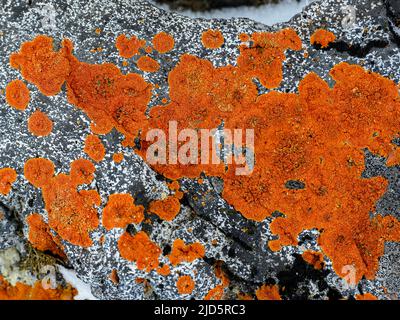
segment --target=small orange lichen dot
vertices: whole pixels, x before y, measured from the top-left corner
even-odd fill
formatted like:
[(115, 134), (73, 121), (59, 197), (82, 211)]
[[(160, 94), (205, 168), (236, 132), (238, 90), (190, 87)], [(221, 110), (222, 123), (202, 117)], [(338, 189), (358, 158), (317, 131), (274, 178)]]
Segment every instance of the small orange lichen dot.
[(165, 276), (169, 275), (171, 271), (170, 272), (170, 267), (166, 264), (161, 267), (157, 269), (157, 273), (163, 276)]
[(159, 70), (160, 66), (160, 64), (156, 61), (150, 57), (146, 56), (143, 56), (138, 59), (137, 64), (140, 70), (147, 72), (152, 72), (150, 73), (156, 72)]
[(334, 42), (336, 40), (336, 36), (331, 32), (323, 29), (317, 29), (313, 34), (310, 39), (311, 44), (314, 45), (318, 44), (319, 45), (323, 48), (327, 48), (328, 47), (330, 43)]
[(124, 154), (122, 153), (114, 153), (113, 156), (113, 161), (116, 163), (120, 163), (122, 162), (124, 158)]
[(126, 232), (122, 235), (118, 241), (118, 245), (119, 251), (122, 257), (127, 260), (136, 262), (138, 269), (145, 270), (149, 272), (158, 268), (159, 264), (159, 257), (162, 251), (154, 242), (152, 242), (146, 233), (141, 231), (133, 236)]
[(139, 39), (135, 36), (134, 35), (129, 38), (124, 34), (122, 34), (117, 37), (116, 42), (116, 46), (118, 50), (121, 57), (126, 58), (131, 58), (136, 55), (139, 54), (139, 50), (145, 46), (146, 42), (145, 40), (141, 40)]
[(153, 45), (154, 49), (160, 53), (166, 53), (170, 51), (174, 48), (175, 42), (174, 38), (169, 34), (165, 32), (161, 32), (154, 36), (153, 41)]
[(38, 110), (37, 110), (29, 117), (28, 122), (28, 129), (33, 135), (38, 136), (48, 136), (51, 132), (53, 128), (53, 123), (46, 114)]
[(118, 273), (116, 269), (113, 269), (109, 277), (110, 279), (114, 284), (114, 285), (118, 285), (119, 283), (119, 278)]
[(183, 262), (192, 262), (196, 259), (204, 257), (205, 253), (205, 249), (203, 245), (199, 243), (194, 243), (189, 245), (185, 245), (184, 241), (180, 239), (176, 239), (173, 244), (171, 252), (168, 257), (172, 265), (176, 266), (177, 265)]
[(108, 230), (115, 228), (125, 228), (129, 224), (133, 223), (138, 224), (142, 222), (144, 218), (144, 207), (140, 205), (139, 206), (135, 205), (133, 197), (129, 194), (112, 194), (109, 198), (107, 204), (103, 210), (103, 223), (104, 227)]
[(177, 288), (179, 294), (183, 295), (184, 294), (191, 294), (193, 291), (195, 287), (195, 283), (191, 277), (186, 275), (187, 276), (180, 276), (176, 284)]
[(149, 207), (149, 211), (157, 215), (162, 219), (164, 220), (171, 221), (175, 218), (180, 211), (180, 204), (179, 199), (173, 196), (170, 196), (162, 200), (159, 200), (151, 202)]
[(324, 257), (322, 253), (308, 250), (309, 251), (305, 251), (302, 255), (302, 258), (308, 263), (312, 265), (315, 269), (319, 270), (323, 269), (324, 265), (325, 265), (324, 261)]
[(17, 177), (16, 171), (14, 169), (10, 168), (4, 168), (0, 169), (0, 194), (5, 195), (7, 195), (11, 190), (12, 184), (16, 181)]
[(282, 300), (282, 299), (279, 292), (279, 287), (276, 285), (267, 286), (269, 285), (263, 285), (256, 291), (256, 295), (258, 300)]
[(86, 137), (84, 150), (87, 155), (93, 160), (97, 162), (98, 162), (102, 161), (105, 155), (105, 148), (102, 142), (98, 136), (91, 134)]
[(225, 40), (220, 30), (212, 30), (210, 29), (202, 33), (202, 35), (201, 39), (202, 43), (205, 48), (214, 49), (220, 48), (223, 44), (224, 44)]
[(33, 247), (41, 251), (49, 251), (56, 255), (64, 258), (65, 256), (62, 245), (60, 243), (59, 239), (52, 234), (51, 234), (49, 226), (45, 223), (41, 215), (36, 213), (29, 215), (26, 219), (27, 223), (29, 227), (29, 233), (28, 238)]
[(29, 90), (24, 82), (20, 80), (12, 80), (6, 87), (6, 100), (8, 104), (16, 109), (21, 110), (25, 110), (27, 107), (29, 103), (30, 99), (30, 94)]

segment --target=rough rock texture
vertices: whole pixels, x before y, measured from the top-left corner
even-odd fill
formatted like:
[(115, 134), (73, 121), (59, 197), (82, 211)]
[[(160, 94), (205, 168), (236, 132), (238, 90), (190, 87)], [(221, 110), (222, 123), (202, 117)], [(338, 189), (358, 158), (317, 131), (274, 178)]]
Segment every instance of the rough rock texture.
[(187, 8), (191, 9), (195, 11), (200, 11), (218, 8), (242, 6), (247, 5), (247, 6), (258, 5), (269, 3), (276, 3), (280, 0), (215, 0), (211, 1), (199, 0), (158, 0), (159, 3), (166, 3), (173, 8)]
[[(82, 61), (93, 63), (113, 62), (124, 72), (128, 70), (143, 74), (133, 63), (124, 67), (114, 44), (116, 36), (123, 33), (132, 33), (149, 42), (156, 33), (164, 30), (175, 37), (175, 50), (167, 54), (169, 61), (162, 64), (162, 72), (144, 75), (145, 80), (158, 85), (149, 107), (159, 104), (162, 99), (168, 97), (167, 73), (176, 65), (182, 53), (189, 53), (212, 61), (216, 67), (235, 63), (238, 54), (239, 34), (260, 31), (273, 31), (289, 26), (297, 31), (309, 55), (306, 59), (302, 52), (288, 51), (286, 60), (283, 65), (284, 80), (278, 90), (284, 92), (296, 92), (299, 80), (312, 70), (331, 84), (328, 72), (336, 63), (345, 61), (357, 64), (400, 82), (400, 51), (393, 38), (383, 1), (357, 0), (330, 0), (313, 3), (289, 22), (269, 27), (245, 19), (223, 20), (193, 20), (171, 13), (167, 13), (144, 1), (132, 1), (74, 0), (45, 2), (17, 0), (2, 0), (0, 11), (0, 88), (4, 88), (11, 79), (21, 78), (19, 72), (9, 66), (9, 54), (19, 50), (20, 45), (40, 34), (52, 36), (57, 42), (66, 37), (74, 42), (76, 56)], [(182, 179), (182, 189), (187, 192), (181, 202), (182, 210), (173, 222), (162, 221), (151, 215), (152, 223), (131, 227), (144, 229), (164, 252), (161, 261), (166, 262), (173, 240), (179, 238), (188, 243), (199, 242), (205, 246), (206, 254), (204, 258), (172, 267), (170, 276), (164, 277), (153, 271), (149, 273), (138, 270), (133, 263), (121, 258), (116, 244), (124, 229), (106, 230), (101, 226), (91, 234), (94, 244), (86, 249), (63, 241), (69, 267), (75, 270), (79, 278), (90, 285), (93, 294), (100, 299), (201, 299), (220, 282), (215, 273), (215, 262), (220, 260), (231, 282), (226, 294), (226, 298), (235, 298), (237, 292), (252, 293), (264, 283), (277, 284), (287, 289), (281, 294), (284, 299), (319, 299), (349, 297), (369, 291), (383, 300), (400, 295), (399, 243), (387, 243), (385, 253), (380, 262), (380, 268), (376, 280), (361, 280), (357, 287), (349, 288), (333, 271), (329, 259), (325, 258), (326, 266), (323, 270), (316, 270), (301, 259), (300, 254), (308, 249), (318, 250), (316, 230), (304, 230), (296, 247), (286, 247), (278, 252), (271, 252), (266, 243), (274, 237), (268, 228), (273, 216), (258, 224), (246, 219), (221, 198), (222, 182), (215, 178), (204, 177), (204, 184), (199, 184), (196, 180)], [(26, 215), (36, 212), (47, 218), (40, 190), (33, 187), (23, 178), (23, 167), (27, 159), (39, 156), (53, 160), (57, 173), (68, 172), (71, 161), (86, 156), (83, 151), (85, 136), (90, 133), (89, 120), (83, 112), (67, 103), (65, 92), (53, 97), (43, 96), (34, 85), (29, 84), (31, 102), (26, 112), (22, 113), (8, 106), (4, 94), (0, 94), (0, 167), (16, 168), (18, 178), (9, 196), (0, 196), (1, 208), (5, 213), (0, 223), (0, 250), (17, 247), (23, 256), (21, 229), (27, 237)], [(101, 137), (107, 151), (105, 159), (96, 165), (95, 180), (85, 188), (99, 190), (103, 202), (98, 211), (100, 215), (109, 195), (115, 193), (132, 193), (146, 206), (151, 201), (169, 192), (164, 178), (155, 173), (133, 150), (121, 146), (122, 136), (114, 131)], [(366, 176), (384, 176), (390, 183), (387, 193), (377, 203), (377, 211), (400, 218), (399, 168), (386, 168), (384, 160), (366, 152)], [(53, 135), (40, 139), (31, 136), (26, 127), (27, 117), (37, 108), (48, 114), (54, 123)], [(314, 29), (327, 28), (335, 34), (338, 40), (330, 50), (321, 50), (308, 44)], [(210, 28), (221, 30), (225, 37), (225, 46), (217, 51), (205, 50), (200, 43), (202, 31)], [(180, 274), (191, 275), (197, 285), (190, 295), (179, 295), (175, 284)], [(357, 15), (354, 25), (343, 24), (350, 5), (355, 6)], [(122, 151), (126, 155), (122, 165), (112, 162), (112, 154)], [(114, 269), (118, 272), (119, 284), (112, 283), (110, 275)], [(103, 51), (92, 53), (89, 49), (103, 47)], [(148, 280), (139, 284), (135, 278), (143, 278)], [(99, 35), (95, 31), (98, 27), (103, 31)], [(260, 94), (268, 90), (260, 86)], [(100, 242), (104, 234), (105, 243)]]

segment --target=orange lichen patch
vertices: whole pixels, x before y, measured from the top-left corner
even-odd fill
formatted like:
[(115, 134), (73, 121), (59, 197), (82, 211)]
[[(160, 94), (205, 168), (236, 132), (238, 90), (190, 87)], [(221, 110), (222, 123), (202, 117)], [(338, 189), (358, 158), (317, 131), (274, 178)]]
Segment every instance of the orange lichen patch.
[(360, 294), (355, 296), (356, 300), (364, 300), (371, 301), (378, 300), (378, 298), (372, 294), (370, 293), (366, 293), (364, 294)]
[(149, 210), (150, 212), (155, 214), (159, 216), (160, 218), (164, 220), (171, 221), (175, 218), (180, 211), (180, 204), (179, 199), (174, 196), (170, 196), (162, 200), (157, 200), (150, 203)]
[(180, 189), (180, 185), (178, 181), (174, 181), (172, 182), (168, 185), (168, 188), (173, 191), (178, 191)]
[(29, 233), (28, 238), (33, 247), (41, 251), (49, 251), (56, 255), (64, 258), (65, 256), (62, 245), (60, 243), (59, 239), (50, 232), (50, 228), (44, 221), (40, 214), (35, 213), (30, 215), (26, 219), (27, 223), (29, 227)]
[(45, 204), (45, 208), (48, 213), (48, 222), (50, 227), (63, 239), (73, 244), (85, 247), (89, 247), (93, 243), (88, 233), (97, 228), (99, 221), (97, 211), (94, 207), (100, 205), (101, 199), (96, 190), (85, 190), (77, 191), (77, 187), (81, 184), (92, 179), (92, 172), (93, 168), (87, 162), (80, 160), (74, 161), (71, 165), (71, 174), (69, 175), (62, 173), (54, 177), (54, 164), (49, 160), (41, 158), (34, 158), (27, 161), (24, 167), (24, 174), (28, 181), (34, 186), (42, 189), (42, 194)]
[(225, 289), (223, 285), (217, 285), (216, 287), (210, 290), (204, 298), (204, 300), (222, 300), (224, 293), (224, 289)]
[(205, 253), (205, 249), (203, 245), (199, 243), (195, 243), (187, 245), (180, 239), (176, 239), (173, 244), (171, 252), (168, 257), (172, 265), (176, 266), (177, 265), (183, 262), (192, 262), (197, 259), (204, 257)]
[(140, 75), (131, 73), (124, 75), (121, 72), (115, 65), (108, 63), (97, 65), (88, 64), (78, 61), (72, 54), (72, 43), (68, 41), (64, 41), (65, 45), (68, 49), (68, 57), (71, 67), (71, 71), (67, 80), (67, 93), (68, 101), (79, 108), (84, 110), (94, 123), (91, 127), (96, 132), (100, 134), (106, 134), (115, 128), (125, 136), (127, 144), (133, 144), (134, 139), (146, 123), (147, 119), (145, 113), (146, 109), (151, 97), (152, 86), (144, 81)]
[(153, 48), (150, 46), (146, 46), (145, 51), (145, 52), (149, 54), (153, 52)]
[(282, 299), (279, 292), (279, 287), (276, 285), (267, 286), (269, 285), (263, 285), (256, 291), (256, 295), (258, 300), (282, 300)]
[(314, 45), (318, 44), (319, 45), (323, 48), (327, 48), (328, 47), (330, 43), (334, 42), (336, 40), (336, 36), (331, 32), (323, 29), (317, 29), (313, 34), (310, 39), (311, 44)]
[(308, 250), (309, 251), (305, 251), (302, 255), (302, 258), (308, 263), (312, 265), (315, 269), (319, 270), (323, 269), (324, 265), (325, 265), (324, 261), (324, 257), (322, 253)]
[(84, 159), (78, 159), (74, 161), (73, 161), (70, 166), (71, 170), (70, 171), (71, 178), (78, 184), (88, 184), (92, 182), (94, 178), (95, 168), (95, 167), (91, 161)]
[(104, 159), (105, 153), (105, 148), (102, 142), (98, 136), (94, 135), (91, 134), (86, 137), (84, 150), (87, 155), (92, 159), (97, 162), (99, 162)]
[(171, 271), (170, 272), (170, 267), (167, 265), (163, 265), (163, 266), (157, 269), (157, 273), (163, 276), (167, 276), (169, 275)]
[(254, 300), (254, 299), (250, 294), (246, 294), (246, 293), (241, 292), (237, 294), (237, 300), (248, 301)]
[(123, 258), (127, 260), (136, 262), (138, 269), (143, 270), (149, 272), (158, 268), (159, 262), (159, 257), (162, 251), (154, 242), (152, 242), (146, 233), (141, 231), (133, 236), (126, 232), (121, 236), (118, 242), (118, 246), (120, 253)]
[(59, 287), (55, 289), (45, 289), (43, 286), (41, 281), (37, 281), (33, 286), (29, 286), (25, 284), (18, 282), (14, 287), (9, 283), (0, 275), (0, 300), (73, 300), (76, 295), (78, 294), (77, 290), (68, 285), (65, 287)]
[(239, 35), (239, 38), (241, 42), (247, 42), (251, 40), (251, 37), (247, 34), (243, 33)]
[(53, 128), (53, 123), (46, 114), (38, 110), (37, 110), (29, 117), (28, 122), (28, 129), (33, 135), (38, 136), (48, 136), (51, 132)]
[(116, 163), (120, 163), (122, 162), (124, 158), (124, 154), (122, 153), (114, 153), (113, 156), (113, 161)]
[(282, 82), (282, 64), (285, 58), (284, 51), (288, 49), (297, 50), (301, 50), (302, 44), (300, 39), (294, 30), (290, 29), (285, 29), (275, 33), (254, 33), (251, 38), (253, 44), (250, 46), (244, 44), (240, 46), (240, 55), (238, 59), (238, 65), (242, 72), (246, 73), (246, 77), (255, 77), (259, 79), (262, 85), (268, 88), (275, 88)]
[(134, 35), (129, 38), (124, 34), (120, 34), (116, 39), (116, 46), (118, 50), (121, 57), (126, 58), (131, 58), (136, 55), (139, 54), (139, 50), (145, 46), (146, 42), (145, 40), (141, 40), (139, 39), (135, 36)]
[(119, 278), (118, 273), (116, 269), (113, 269), (109, 277), (112, 282), (116, 285), (120, 284), (119, 283)]
[(6, 87), (6, 100), (8, 104), (16, 109), (21, 110), (25, 110), (27, 107), (29, 103), (30, 99), (30, 94), (29, 90), (24, 82), (20, 80), (12, 80)]
[(96, 28), (95, 31), (95, 32), (98, 36), (100, 34), (102, 30), (100, 28)]
[(174, 48), (175, 44), (175, 41), (173, 37), (169, 34), (165, 32), (161, 32), (154, 36), (153, 41), (153, 45), (154, 49), (160, 53), (166, 53), (170, 51)]
[(225, 40), (220, 30), (212, 30), (210, 29), (202, 33), (202, 35), (201, 39), (202, 43), (205, 48), (214, 49), (220, 48), (223, 44), (224, 44)]
[(183, 295), (186, 294), (191, 294), (193, 291), (195, 287), (195, 283), (191, 277), (189, 276), (182, 276), (180, 277), (179, 277), (176, 283), (177, 289), (179, 294)]
[(109, 196), (108, 202), (103, 211), (103, 217), (102, 219), (104, 227), (108, 230), (115, 228), (125, 228), (129, 224), (133, 223), (138, 224), (142, 222), (144, 218), (144, 207), (140, 205), (139, 206), (135, 205), (133, 197), (129, 194), (114, 194)]
[(0, 194), (5, 195), (7, 195), (11, 190), (12, 184), (16, 181), (17, 177), (16, 171), (14, 169), (10, 168), (4, 168), (0, 169)]
[(138, 68), (143, 71), (148, 72), (157, 72), (160, 68), (160, 64), (155, 60), (150, 57), (146, 56), (143, 56), (138, 59), (137, 64)]
[(10, 63), (12, 67), (20, 70), (23, 77), (28, 81), (36, 85), (43, 94), (50, 96), (57, 94), (60, 90), (71, 70), (69, 62), (66, 56), (66, 51), (64, 45), (57, 53), (53, 48), (53, 38), (41, 35), (36, 37), (33, 41), (25, 42), (21, 47), (19, 52), (13, 53), (10, 57)]

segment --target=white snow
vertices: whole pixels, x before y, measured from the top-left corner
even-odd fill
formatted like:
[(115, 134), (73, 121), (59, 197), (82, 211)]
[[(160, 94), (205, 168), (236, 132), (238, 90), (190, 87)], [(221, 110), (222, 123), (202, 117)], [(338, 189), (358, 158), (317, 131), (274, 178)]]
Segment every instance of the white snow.
[(74, 300), (98, 300), (97, 298), (93, 296), (90, 289), (90, 285), (87, 284), (78, 278), (75, 271), (70, 269), (66, 269), (66, 268), (60, 265), (58, 265), (58, 269), (59, 271), (63, 276), (66, 282), (73, 286), (78, 292), (78, 296), (77, 294), (74, 298)]
[[(299, 1), (295, 0), (282, 0), (280, 3), (263, 5), (258, 7), (253, 7), (243, 6), (235, 8), (229, 8), (219, 9), (203, 12), (195, 12), (188, 10), (176, 11), (177, 13), (194, 18), (204, 18), (208, 19), (217, 18), (223, 18), (227, 19), (232, 18), (248, 18), (262, 23), (268, 25), (272, 25), (276, 23), (288, 21), (296, 14), (301, 12), (304, 7), (315, 0), (303, 0)], [(151, 2), (164, 10), (171, 11), (167, 5), (161, 5), (152, 0)]]

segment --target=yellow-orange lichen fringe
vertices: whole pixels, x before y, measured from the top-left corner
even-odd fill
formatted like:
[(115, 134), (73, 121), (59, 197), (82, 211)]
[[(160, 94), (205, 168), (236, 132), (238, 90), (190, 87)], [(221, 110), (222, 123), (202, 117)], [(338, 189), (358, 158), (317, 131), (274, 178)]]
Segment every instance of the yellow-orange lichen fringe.
[(97, 228), (99, 221), (97, 211), (94, 206), (99, 206), (101, 202), (99, 194), (94, 190), (85, 190), (77, 191), (77, 187), (81, 184), (86, 183), (90, 183), (93, 178), (94, 167), (90, 161), (82, 159), (72, 162), (69, 175), (62, 173), (54, 176), (54, 164), (49, 160), (42, 158), (32, 158), (25, 163), (24, 170), (24, 175), (29, 182), (36, 187), (41, 188), (46, 210), (48, 214), (48, 222), (50, 227), (63, 239), (68, 241), (73, 244), (85, 247), (92, 245), (92, 241), (90, 237), (89, 232)]
[(174, 196), (170, 196), (162, 200), (158, 200), (151, 202), (149, 207), (149, 211), (157, 215), (162, 219), (168, 221), (172, 221), (177, 215), (180, 211), (180, 204), (179, 199)]
[(314, 266), (315, 269), (319, 270), (323, 269), (324, 265), (325, 265), (324, 261), (324, 257), (322, 253), (309, 250), (307, 251), (306, 251), (302, 254), (302, 258), (308, 263), (313, 266)]
[(45, 289), (43, 286), (41, 281), (37, 281), (33, 286), (31, 286), (18, 282), (14, 287), (8, 282), (0, 275), (0, 300), (73, 300), (77, 294), (77, 290), (68, 285), (65, 287), (59, 287), (55, 289)]
[(257, 289), (256, 294), (258, 300), (282, 300), (282, 299), (279, 292), (279, 287), (276, 285), (264, 285)]
[(205, 249), (203, 245), (199, 243), (195, 243), (186, 245), (184, 241), (180, 239), (176, 239), (173, 244), (171, 252), (168, 257), (172, 265), (176, 266), (177, 265), (183, 262), (192, 262), (196, 259), (204, 257), (205, 253)]
[(29, 103), (30, 99), (30, 94), (29, 90), (25, 84), (25, 83), (20, 80), (12, 80), (6, 87), (6, 100), (8, 104), (16, 109), (21, 110), (25, 110), (27, 107)]
[(156, 72), (159, 70), (160, 66), (160, 64), (155, 60), (150, 57), (146, 56), (143, 56), (138, 59), (137, 64), (138, 68), (143, 71), (148, 72), (152, 72), (150, 73)]
[(86, 137), (84, 150), (91, 159), (97, 162), (98, 162), (102, 161), (105, 155), (105, 148), (102, 142), (98, 136), (94, 135), (91, 134)]
[(177, 287), (178, 293), (182, 295), (185, 294), (191, 294), (193, 291), (195, 287), (195, 283), (191, 277), (186, 275), (184, 276), (180, 276), (177, 281), (176, 285)]
[(17, 179), (17, 175), (15, 170), (11, 168), (1, 168), (0, 171), (0, 194), (5, 195), (6, 195), (11, 191), (12, 185), (16, 180)]
[(134, 35), (129, 38), (124, 34), (122, 34), (117, 37), (116, 42), (116, 46), (118, 50), (121, 57), (126, 58), (131, 58), (136, 55), (139, 54), (139, 50), (145, 46), (146, 42), (145, 40), (141, 40), (139, 39), (135, 36)]
[(48, 136), (51, 132), (53, 128), (53, 123), (46, 114), (38, 110), (37, 110), (29, 117), (28, 122), (28, 129), (33, 135), (38, 136)]
[(170, 51), (174, 48), (175, 44), (174, 38), (169, 34), (165, 32), (161, 32), (154, 36), (153, 41), (153, 46), (155, 50), (162, 54), (166, 53)]
[(159, 257), (161, 253), (161, 249), (154, 243), (150, 239), (146, 233), (141, 231), (133, 236), (126, 232), (121, 236), (118, 242), (119, 251), (122, 257), (127, 260), (136, 262), (138, 269), (145, 270), (149, 272), (156, 269), (159, 265)]
[(202, 35), (201, 39), (202, 43), (205, 48), (214, 49), (220, 48), (224, 43), (225, 41), (221, 31), (217, 30), (212, 30), (210, 29), (202, 33)]
[(110, 230), (113, 228), (125, 228), (129, 224), (133, 223), (138, 224), (142, 222), (144, 218), (144, 210), (143, 206), (135, 206), (133, 197), (129, 194), (112, 194), (109, 198), (107, 204), (103, 210), (103, 217), (102, 219), (104, 227), (108, 230)]
[(310, 39), (311, 44), (314, 45), (318, 44), (319, 45), (323, 48), (327, 48), (328, 47), (330, 43), (334, 42), (336, 40), (336, 36), (331, 32), (323, 29), (317, 29), (313, 34)]
[(62, 246), (58, 238), (51, 233), (48, 225), (44, 221), (40, 214), (35, 213), (30, 215), (26, 218), (27, 223), (29, 227), (29, 231), (28, 238), (33, 247), (41, 251), (49, 251), (56, 255), (64, 258), (65, 256)]

